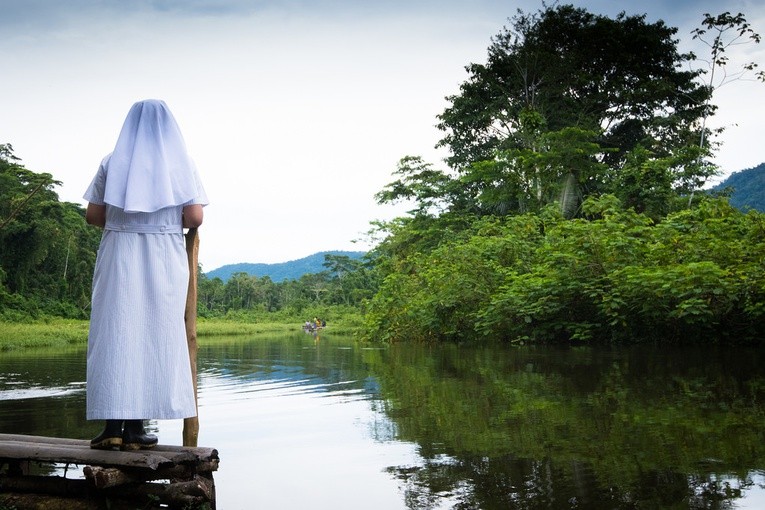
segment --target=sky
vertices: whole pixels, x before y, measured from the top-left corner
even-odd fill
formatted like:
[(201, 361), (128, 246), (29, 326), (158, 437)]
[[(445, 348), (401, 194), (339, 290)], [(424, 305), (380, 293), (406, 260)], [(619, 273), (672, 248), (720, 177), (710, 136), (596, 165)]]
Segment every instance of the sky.
[[(418, 155), (442, 170), (446, 150), (434, 148), (443, 133), (435, 127), (439, 115), (468, 76), (465, 65), (485, 62), (488, 47), (518, 9), (533, 13), (543, 5), (540, 1), (451, 0), (0, 0), (0, 143), (10, 144), (26, 169), (49, 173), (63, 184), (56, 189), (61, 200), (87, 205), (82, 198), (102, 159), (113, 148), (127, 112), (135, 101), (150, 98), (163, 99), (176, 117), (210, 198), (200, 236), (200, 261), (204, 271), (239, 262), (272, 263), (294, 260), (325, 250), (366, 251), (375, 243), (367, 234), (373, 221), (390, 219), (405, 212), (406, 206), (378, 205), (373, 196), (394, 179), (397, 162), (406, 155)], [(718, 89), (713, 100), (720, 108), (710, 127), (726, 127), (716, 161), (725, 175), (765, 163), (764, 83), (738, 80)], [(645, 14), (648, 22), (661, 21), (678, 28), (679, 49), (705, 54), (691, 39), (691, 29), (698, 27), (705, 13), (743, 12), (755, 31), (765, 35), (765, 3), (758, 0), (573, 0), (565, 2), (601, 15)], [(765, 68), (765, 47), (760, 44), (737, 47), (731, 62), (757, 61)]]

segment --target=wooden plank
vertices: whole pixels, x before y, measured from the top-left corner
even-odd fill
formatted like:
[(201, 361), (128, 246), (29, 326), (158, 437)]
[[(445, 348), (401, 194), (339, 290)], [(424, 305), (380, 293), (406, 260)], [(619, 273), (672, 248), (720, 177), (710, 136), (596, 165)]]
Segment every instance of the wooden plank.
[(3, 442), (0, 446), (0, 458), (30, 460), (38, 462), (47, 462), (81, 464), (92, 464), (105, 466), (128, 467), (141, 467), (155, 470), (163, 466), (169, 466), (180, 463), (196, 461), (196, 457), (190, 454), (174, 453), (169, 457), (157, 452), (139, 451), (110, 451), (85, 449), (67, 446), (60, 446), (24, 443), (20, 442)]
[(61, 438), (15, 434), (10, 434), (0, 433), (0, 442), (5, 440), (12, 441), (23, 441), (33, 443), (35, 442), (49, 444), (64, 444), (89, 446), (89, 441), (85, 440), (66, 438)]
[(0, 458), (18, 460), (30, 460), (42, 462), (89, 464), (112, 467), (142, 467), (154, 470), (178, 464), (200, 464), (217, 469), (218, 451), (210, 448), (187, 448), (169, 445), (165, 446), (159, 445), (149, 450), (124, 451), (112, 450), (96, 450), (90, 448), (89, 441), (81, 440), (5, 434), (0, 434)]
[[(4, 441), (13, 441), (35, 443), (78, 446), (84, 448), (89, 448), (90, 444), (89, 440), (26, 435), (18, 434), (10, 434), (0, 433), (0, 444)], [(202, 459), (218, 458), (218, 453), (216, 449), (208, 447), (186, 447), (178, 445), (169, 445), (159, 444), (151, 450), (165, 452), (190, 452)]]

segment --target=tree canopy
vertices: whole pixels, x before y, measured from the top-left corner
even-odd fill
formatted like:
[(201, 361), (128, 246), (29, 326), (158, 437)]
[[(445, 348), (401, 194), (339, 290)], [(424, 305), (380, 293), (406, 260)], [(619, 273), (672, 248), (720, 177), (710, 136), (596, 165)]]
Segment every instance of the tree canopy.
[[(420, 212), (436, 201), (446, 210), (484, 214), (513, 214), (539, 210), (549, 203), (558, 202), (569, 217), (575, 214), (584, 197), (605, 193), (621, 194), (625, 182), (639, 178), (633, 185), (683, 193), (698, 188), (717, 169), (703, 157), (713, 147), (701, 148), (701, 120), (716, 110), (709, 100), (712, 90), (698, 79), (705, 70), (692, 70), (689, 64), (695, 56), (678, 52), (677, 30), (661, 22), (647, 23), (645, 15), (606, 17), (563, 4), (527, 14), (520, 11), (492, 41), (485, 63), (467, 65), (468, 77), (457, 94), (446, 98), (449, 105), (439, 117), (438, 127), (445, 133), (438, 145), (449, 149), (448, 171), (433, 170), (412, 159), (402, 161), (402, 179), (390, 184), (377, 198), (382, 202), (408, 199), (420, 204)], [(641, 202), (639, 194), (619, 197), (644, 211), (653, 204)]]
[(32, 316), (45, 313), (70, 317), (86, 317), (90, 298), (90, 287), (100, 233), (86, 225), (83, 208), (77, 204), (60, 201), (53, 187), (62, 184), (47, 173), (36, 173), (25, 168), (14, 155), (12, 145), (0, 143), (0, 301), (5, 316)]
[(518, 13), (507, 27), (492, 40), (486, 63), (466, 66), (470, 77), (461, 87), (458, 95), (447, 98), (451, 104), (439, 117), (439, 126), (446, 134), (440, 143), (451, 151), (451, 166), (462, 167), (477, 161), (492, 159), (497, 149), (528, 148), (530, 143), (524, 139), (523, 111), (536, 111), (546, 123), (546, 129), (553, 132), (572, 127), (601, 133), (599, 141), (602, 146), (619, 149), (614, 159), (623, 160), (626, 153), (639, 144), (666, 154), (671, 147), (687, 143), (685, 136), (702, 114), (709, 90), (696, 80), (701, 71), (685, 70), (693, 55), (678, 53), (675, 28), (666, 26), (663, 21), (648, 23), (645, 16), (628, 16), (623, 13), (612, 19), (567, 5), (546, 8), (534, 14)]

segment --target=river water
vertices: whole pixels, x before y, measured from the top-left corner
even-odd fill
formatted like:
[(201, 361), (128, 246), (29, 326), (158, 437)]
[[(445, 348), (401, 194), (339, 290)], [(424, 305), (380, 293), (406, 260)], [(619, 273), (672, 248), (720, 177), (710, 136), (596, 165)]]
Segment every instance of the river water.
[[(760, 350), (708, 348), (659, 349), (652, 347), (598, 349), (586, 348), (365, 345), (329, 334), (317, 338), (301, 333), (288, 336), (201, 338), (198, 362), (200, 431), (199, 446), (218, 448), (222, 463), (214, 475), (219, 509), (615, 509), (765, 509), (765, 357)], [(100, 431), (101, 423), (85, 421), (85, 352), (76, 349), (0, 354), (0, 432), (90, 439)], [(148, 422), (163, 444), (181, 444), (182, 420)], [(67, 477), (81, 476), (81, 469), (68, 468)]]

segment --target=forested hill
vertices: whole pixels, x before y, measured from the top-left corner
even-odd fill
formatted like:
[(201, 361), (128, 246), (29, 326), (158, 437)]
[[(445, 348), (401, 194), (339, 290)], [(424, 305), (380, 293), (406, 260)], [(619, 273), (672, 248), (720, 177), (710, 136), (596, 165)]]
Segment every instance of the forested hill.
[(279, 263), (245, 263), (229, 264), (205, 273), (209, 279), (218, 277), (225, 282), (235, 273), (244, 272), (251, 276), (263, 277), (268, 276), (274, 283), (292, 279), (298, 279), (305, 274), (314, 274), (327, 270), (323, 265), (325, 261), (325, 255), (346, 256), (352, 259), (361, 258), (366, 252), (348, 251), (324, 251), (296, 260)]
[(720, 190), (727, 188), (732, 188), (733, 192), (730, 198), (730, 204), (741, 210), (754, 209), (761, 212), (765, 212), (765, 162), (756, 167), (733, 173), (724, 181), (714, 188)]

